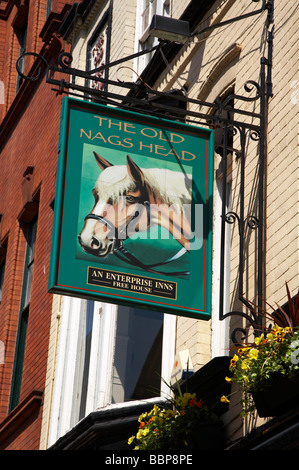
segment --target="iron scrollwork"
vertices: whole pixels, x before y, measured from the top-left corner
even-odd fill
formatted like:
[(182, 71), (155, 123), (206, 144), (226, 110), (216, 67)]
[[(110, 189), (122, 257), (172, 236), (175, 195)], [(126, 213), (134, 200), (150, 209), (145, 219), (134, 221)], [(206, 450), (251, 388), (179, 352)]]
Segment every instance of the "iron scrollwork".
[[(263, 191), (265, 147), (266, 103), (265, 61), (261, 61), (261, 67), (260, 84), (250, 80), (245, 83), (244, 88), (248, 94), (255, 90), (254, 96), (249, 97), (232, 94), (223, 101), (222, 108), (231, 100), (251, 102), (259, 101), (259, 113), (247, 112), (252, 118), (252, 122), (256, 123), (254, 128), (248, 126), (245, 121), (240, 126), (229, 120), (225, 126), (224, 133), (228, 131), (229, 127), (233, 125), (233, 134), (235, 138), (238, 132), (240, 136), (240, 148), (237, 155), (239, 161), (240, 185), (238, 206), (239, 212), (235, 210), (226, 211), (226, 188), (227, 168), (228, 148), (223, 150), (223, 179), (222, 220), (221, 244), (220, 291), (219, 316), (221, 320), (230, 317), (237, 317), (245, 321), (246, 326), (241, 325), (234, 328), (231, 334), (231, 340), (235, 345), (240, 346), (239, 334), (244, 341), (248, 336), (249, 329), (252, 328), (255, 336), (261, 333), (263, 319), (260, 314), (262, 303), (264, 285), (263, 280), (263, 270), (264, 262), (263, 258), (264, 228), (263, 216), (264, 208), (264, 196)], [(226, 224), (237, 224), (239, 239), (239, 270), (237, 282), (238, 288), (238, 299), (246, 310), (224, 312), (224, 279)], [(243, 279), (245, 260), (245, 247), (246, 227), (256, 231), (257, 242), (256, 257), (257, 261), (256, 268), (257, 289), (256, 296), (258, 300), (256, 308), (244, 297)], [(257, 214), (250, 213), (245, 216), (245, 173), (246, 147), (248, 138), (257, 144), (258, 150), (256, 208)], [(227, 138), (223, 141), (227, 144)], [(217, 117), (221, 119), (221, 114)]]
[(71, 64), (73, 60), (72, 56), (70, 53), (64, 52), (58, 56), (58, 63), (61, 67), (63, 69), (69, 69)]
[(23, 63), (26, 56), (30, 56), (34, 57), (40, 61), (45, 65), (46, 69), (48, 69), (48, 64), (46, 60), (42, 55), (32, 52), (26, 52), (21, 55), (17, 60), (16, 64), (16, 68), (18, 73), (23, 79), (31, 81), (36, 81), (40, 78), (41, 72), (41, 68), (39, 65), (37, 72), (37, 74), (33, 76), (24, 74), (23, 71), (22, 63)]
[(239, 216), (236, 212), (230, 211), (225, 214), (225, 221), (229, 224), (234, 224), (237, 220), (238, 226), (238, 231), (240, 235), (241, 231), (241, 230), (240, 226), (242, 222), (243, 226), (246, 224), (248, 227), (254, 230), (258, 227), (258, 219), (257, 217), (253, 215), (249, 215), (242, 221), (241, 221)]
[(238, 100), (250, 102), (255, 101), (259, 99), (261, 95), (261, 89), (260, 85), (256, 82), (252, 80), (249, 80), (245, 82), (244, 86), (244, 90), (248, 93), (250, 93), (255, 89), (256, 92), (254, 96), (246, 96), (234, 94), (233, 93), (228, 95), (223, 101), (219, 98), (216, 98), (215, 102), (219, 106), (220, 110), (222, 108), (226, 108), (229, 102), (233, 100)]

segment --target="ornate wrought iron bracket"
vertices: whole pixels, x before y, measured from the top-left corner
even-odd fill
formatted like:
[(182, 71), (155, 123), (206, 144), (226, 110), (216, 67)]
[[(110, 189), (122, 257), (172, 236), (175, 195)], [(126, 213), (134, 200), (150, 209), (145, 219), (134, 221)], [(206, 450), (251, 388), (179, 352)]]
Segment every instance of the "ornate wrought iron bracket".
[[(269, 25), (272, 21), (273, 17), (273, 1), (275, 0), (262, 0), (262, 5), (260, 9), (241, 15), (213, 25), (205, 28), (201, 30), (195, 31), (190, 35), (193, 36), (197, 36), (213, 29), (228, 25), (229, 24), (254, 16), (258, 15), (262, 13), (266, 10), (268, 10), (267, 22)], [(260, 1), (261, 0), (251, 0), (256, 3)]]
[[(265, 229), (264, 218), (264, 174), (266, 154), (266, 128), (267, 86), (265, 72), (267, 60), (263, 57), (261, 61), (259, 93), (258, 97), (260, 110), (259, 125), (259, 129), (252, 130), (248, 129), (246, 125), (237, 129), (234, 126), (234, 133), (239, 132), (240, 136), (240, 180), (239, 203), (239, 213), (226, 210), (227, 190), (226, 180), (227, 172), (228, 151), (227, 148), (227, 128), (224, 132), (223, 170), (222, 203), (221, 257), (220, 268), (220, 302), (219, 307), (221, 320), (230, 317), (238, 317), (246, 320), (246, 326), (241, 325), (234, 328), (231, 335), (232, 340), (237, 345), (241, 344), (236, 335), (241, 333), (241, 340), (244, 340), (248, 335), (249, 326), (253, 329), (255, 335), (260, 334), (264, 317), (260, 314), (263, 310), (264, 274), (264, 233)], [(223, 280), (225, 276), (226, 238), (225, 224), (233, 224), (237, 223), (239, 238), (239, 265), (238, 288), (238, 299), (246, 308), (248, 312), (238, 311), (231, 311), (224, 314), (224, 285)], [(257, 288), (256, 297), (257, 308), (253, 310), (252, 305), (244, 296), (244, 254), (246, 229), (250, 231), (257, 231), (256, 268), (255, 276)], [(258, 150), (257, 183), (257, 203), (255, 208), (256, 214), (245, 214), (245, 170), (246, 150), (248, 138), (257, 142)], [(238, 100), (243, 99), (239, 95)]]
[[(264, 283), (264, 173), (266, 153), (266, 130), (267, 100), (272, 94), (272, 79), (271, 75), (273, 30), (268, 32), (268, 58), (261, 58), (259, 83), (249, 79), (244, 86), (245, 95), (231, 94), (223, 100), (217, 99), (213, 102), (206, 102), (190, 98), (180, 91), (160, 92), (149, 87), (140, 77), (136, 82), (129, 82), (107, 79), (100, 73), (107, 68), (117, 67), (127, 61), (142, 55), (154, 52), (159, 55), (166, 42), (162, 42), (152, 48), (88, 71), (80, 70), (72, 67), (72, 55), (64, 52), (59, 56), (57, 65), (49, 65), (43, 56), (33, 53), (26, 53), (19, 57), (16, 65), (19, 74), (26, 80), (37, 81), (45, 75), (46, 82), (54, 86), (53, 90), (60, 94), (64, 93), (107, 105), (112, 105), (142, 113), (175, 120), (181, 120), (214, 128), (222, 128), (221, 154), (222, 158), (222, 197), (220, 263), (219, 316), (220, 320), (236, 316), (245, 320), (257, 335), (262, 325), (262, 319), (259, 313), (262, 306)], [(224, 295), (226, 252), (226, 224), (237, 224), (239, 244), (238, 299), (248, 311), (233, 311), (225, 312)], [(257, 310), (253, 311), (250, 304), (244, 297), (244, 256), (245, 236), (248, 231), (255, 231), (257, 239), (256, 260)], [(249, 141), (256, 142), (258, 159), (256, 205), (253, 213), (245, 213), (245, 182), (246, 152)], [(233, 150), (238, 158), (240, 170), (240, 185), (238, 211), (227, 210), (227, 181), (230, 150), (229, 136), (234, 138)], [(25, 56), (35, 56), (35, 75), (26, 75), (20, 70)], [(267, 26), (273, 21), (273, 1), (263, 0), (263, 8), (245, 16), (251, 16), (268, 9)], [(242, 325), (234, 329), (231, 336), (234, 343), (238, 344), (237, 334), (241, 333), (244, 338), (247, 334), (247, 328)], [(244, 110), (244, 107), (238, 105), (243, 102), (252, 103), (254, 111)], [(91, 86), (98, 82), (105, 85), (100, 87)], [(200, 109), (208, 109), (208, 112), (201, 112)], [(239, 144), (235, 142), (239, 136)], [(172, 103), (168, 103), (171, 96)]]
[[(84, 71), (71, 67), (72, 55), (63, 51), (58, 58), (58, 64), (54, 66), (48, 64), (44, 57), (32, 52), (28, 52), (19, 57), (16, 64), (18, 73), (26, 80), (37, 81), (42, 76), (42, 67), (44, 67), (46, 82), (55, 86), (53, 90), (60, 94), (64, 93), (100, 103), (114, 105), (140, 112), (162, 117), (167, 114), (168, 119), (182, 119), (192, 122), (200, 121), (201, 125), (212, 126), (222, 123), (240, 128), (245, 125), (240, 117), (245, 116), (260, 119), (260, 113), (251, 112), (233, 107), (234, 119), (227, 118), (227, 114), (232, 111), (229, 101), (233, 98), (251, 102), (260, 99), (260, 85), (252, 80), (247, 81), (244, 86), (245, 91), (252, 96), (229, 95), (224, 102), (217, 100), (212, 103), (189, 98), (178, 91), (171, 94), (176, 101), (178, 106), (166, 105), (171, 93), (165, 92), (160, 92), (149, 87), (141, 79), (134, 82), (106, 79), (95, 74), (107, 67), (117, 66), (125, 61), (160, 48), (162, 44), (142, 52), (89, 71)], [(20, 69), (20, 64), (26, 56), (33, 56), (40, 64), (35, 75), (25, 75)], [(197, 108), (207, 107), (211, 110), (211, 114), (198, 111), (187, 110), (187, 104), (195, 104)], [(109, 91), (92, 87), (92, 82), (100, 82), (110, 87)], [(247, 122), (246, 127), (252, 132), (259, 132), (259, 125)], [(78, 83), (78, 79), (84, 79), (84, 85)], [(112, 86), (115, 91), (110, 91)]]

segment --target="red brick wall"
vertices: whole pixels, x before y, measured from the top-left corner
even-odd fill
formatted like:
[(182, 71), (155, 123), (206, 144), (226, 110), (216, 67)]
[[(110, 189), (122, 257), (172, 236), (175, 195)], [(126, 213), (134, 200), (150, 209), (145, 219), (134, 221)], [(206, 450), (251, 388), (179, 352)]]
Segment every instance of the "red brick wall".
[[(5, 363), (0, 365), (0, 449), (38, 450), (39, 444), (42, 404), (40, 400), (34, 401), (34, 408), (28, 398), (34, 391), (42, 392), (44, 388), (47, 358), (52, 297), (47, 291), (53, 212), (50, 204), (55, 194), (55, 185), (61, 97), (56, 95), (44, 79), (33, 84), (26, 83), (16, 97), (10, 82), (11, 77), (8, 72), (5, 79), (7, 85), (6, 96), (8, 113), (4, 117), (0, 129), (0, 213), (3, 221), (0, 243), (4, 238), (8, 239), (5, 275), (2, 300), (0, 304), (0, 341), (4, 342), (5, 354)], [(19, 314), (26, 242), (26, 225), (17, 219), (24, 207), (22, 196), (22, 184), (24, 172), (28, 166), (34, 166), (32, 196), (39, 199), (38, 222), (33, 278), (20, 399), (20, 405), (8, 415), (9, 400)], [(45, 9), (45, 1), (42, 2), (30, 2), (34, 10), (30, 17), (34, 22), (30, 42), (34, 47), (34, 36), (39, 45), (38, 30), (43, 24), (36, 13)], [(1, 49), (4, 32), (11, 39), (5, 52), (11, 55), (11, 63), (15, 52), (10, 49), (13, 35), (8, 17), (6, 22), (0, 20), (0, 72), (3, 49)], [(55, 48), (56, 55), (59, 51)]]

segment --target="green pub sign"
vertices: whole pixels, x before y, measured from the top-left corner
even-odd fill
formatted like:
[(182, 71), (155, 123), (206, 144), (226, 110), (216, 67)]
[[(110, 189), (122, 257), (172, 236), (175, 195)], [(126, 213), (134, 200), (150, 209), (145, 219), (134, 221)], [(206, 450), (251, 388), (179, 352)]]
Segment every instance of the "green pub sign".
[(211, 312), (212, 221), (213, 193), (213, 131), (198, 127), (65, 97), (62, 104), (59, 151), (49, 282), (50, 292), (157, 310), (166, 313), (170, 313), (204, 319), (210, 318)]

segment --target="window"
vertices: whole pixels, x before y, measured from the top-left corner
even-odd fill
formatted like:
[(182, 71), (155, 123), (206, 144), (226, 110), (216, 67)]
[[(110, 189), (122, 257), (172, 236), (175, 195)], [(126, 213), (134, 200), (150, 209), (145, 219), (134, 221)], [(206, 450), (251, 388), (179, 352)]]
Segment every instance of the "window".
[(4, 104), (5, 102), (5, 86), (3, 81), (1, 79), (0, 82), (0, 104)]
[(144, 42), (146, 41), (148, 37), (148, 33), (151, 22), (151, 20), (156, 11), (157, 1), (155, 0), (143, 0), (143, 10), (141, 14), (141, 33), (140, 42)]
[(3, 287), (4, 279), (5, 265), (5, 261), (4, 259), (1, 263), (0, 261), (0, 302), (1, 304), (2, 296)]
[[(101, 66), (105, 65), (106, 61), (107, 47), (108, 43), (107, 30), (107, 25), (104, 25), (102, 29), (98, 32), (96, 40), (88, 47), (89, 53), (89, 66), (90, 70), (98, 68)], [(97, 81), (92, 81), (91, 88), (98, 90), (104, 90), (104, 83)], [(105, 78), (105, 71), (95, 73), (95, 77), (100, 78)]]
[(53, 4), (52, 0), (47, 0), (47, 8), (46, 13), (46, 17), (47, 19), (52, 9), (52, 2)]
[(170, 8), (170, 0), (165, 0), (163, 3), (163, 16), (169, 16), (171, 15)]
[[(149, 30), (152, 19), (155, 14), (167, 16), (170, 16), (170, 0), (143, 0), (138, 2), (137, 9), (136, 34), (135, 45), (136, 51), (140, 51), (145, 50), (152, 47), (158, 43), (158, 39), (149, 37)], [(137, 73), (141, 73), (146, 66), (149, 62), (152, 54), (145, 54), (136, 59), (134, 66), (137, 72)]]
[[(111, 12), (109, 8), (99, 23), (91, 37), (88, 42), (87, 49), (87, 62), (86, 67), (88, 71), (95, 69), (108, 63), (109, 62), (110, 44), (110, 35), (108, 34), (110, 29), (109, 25), (110, 23)], [(107, 91), (107, 85), (101, 82), (93, 80), (90, 84), (90, 87), (100, 91), (102, 90)], [(98, 78), (103, 78), (108, 79), (109, 68), (108, 68), (100, 72), (95, 73), (94, 76)]]
[[(20, 56), (25, 53), (26, 49), (27, 33), (27, 23), (25, 23), (20, 29), (17, 34), (18, 39), (19, 43), (19, 56)], [(23, 79), (18, 73), (17, 78), (16, 92), (17, 91), (18, 91), (22, 83)], [(20, 72), (24, 72), (24, 58), (22, 58), (19, 62), (19, 66)]]
[(48, 445), (51, 445), (88, 414), (114, 403), (122, 403), (128, 401), (164, 396), (169, 392), (159, 376), (169, 382), (173, 364), (175, 332), (175, 316), (144, 310), (67, 297), (63, 297), (63, 301), (54, 387)]
[(25, 260), (21, 298), (19, 319), (15, 353), (13, 374), (10, 401), (10, 411), (19, 403), (23, 366), (28, 322), (32, 280), (34, 264), (34, 258), (36, 237), (37, 221), (36, 217), (32, 222), (27, 225), (27, 235), (26, 240), (27, 240)]
[(135, 399), (143, 399), (155, 397), (160, 395), (160, 381), (162, 349), (163, 321), (163, 315), (157, 314), (146, 310), (124, 307), (118, 307), (114, 362), (112, 384), (112, 403), (117, 403)]
[[(0, 243), (0, 304), (1, 304), (3, 288), (4, 278), (5, 268), (6, 258), (7, 244), (7, 240), (6, 238), (5, 242)], [(1, 228), (2, 224), (3, 216), (4, 215), (0, 214), (0, 240), (1, 238)]]

